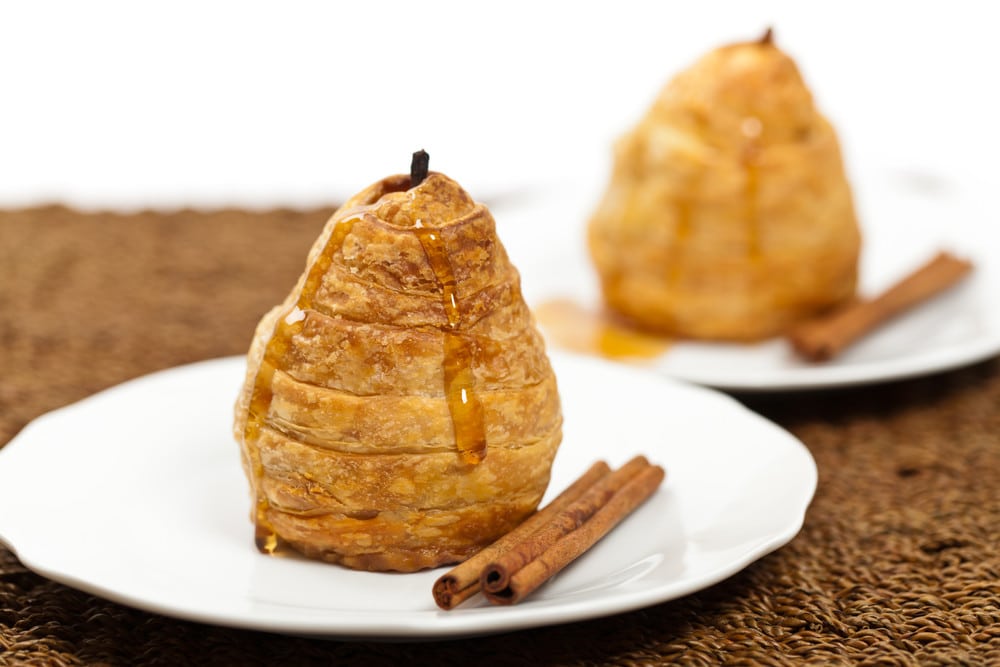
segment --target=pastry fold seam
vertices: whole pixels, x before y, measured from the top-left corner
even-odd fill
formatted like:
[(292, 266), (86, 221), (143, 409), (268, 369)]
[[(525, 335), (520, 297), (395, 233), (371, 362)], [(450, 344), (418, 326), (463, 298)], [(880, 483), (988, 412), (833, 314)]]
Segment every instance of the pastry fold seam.
[[(365, 457), (456, 453), (454, 444), (445, 444), (415, 448), (411, 447), (381, 448), (376, 451), (358, 451), (350, 446), (360, 446), (349, 441), (336, 441), (324, 440), (321, 445), (318, 438), (308, 436), (300, 431), (281, 428), (272, 421), (268, 419), (261, 427), (262, 431), (266, 431), (296, 443), (324, 452)], [(561, 418), (555, 425), (530, 439), (514, 439), (504, 442), (487, 441), (487, 448), (494, 450), (515, 450), (529, 448), (546, 440), (562, 427)], [(341, 445), (344, 447), (330, 446), (332, 445)]]

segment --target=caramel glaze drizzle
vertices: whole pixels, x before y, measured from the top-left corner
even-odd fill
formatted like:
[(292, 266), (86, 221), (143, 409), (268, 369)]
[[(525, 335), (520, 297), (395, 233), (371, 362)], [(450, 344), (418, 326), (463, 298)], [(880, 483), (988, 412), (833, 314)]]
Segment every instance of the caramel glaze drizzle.
[[(464, 463), (472, 465), (480, 463), (486, 456), (487, 447), (483, 406), (475, 390), (475, 380), (472, 370), (473, 353), (470, 339), (458, 332), (463, 319), (458, 304), (455, 275), (440, 231), (425, 227), (418, 218), (413, 228), (441, 290), (441, 302), (446, 318), (446, 326), (443, 331), (444, 339), (444, 359), (443, 366), (445, 395), (453, 426), (456, 447)], [(411, 179), (411, 189), (417, 187), (428, 175), (429, 156), (423, 149), (412, 154), (410, 175)]]
[(440, 231), (422, 226), (418, 220), (414, 232), (421, 244), (441, 290), (441, 301), (446, 317), (446, 326), (444, 330), (444, 360), (443, 367), (446, 398), (454, 429), (456, 447), (464, 463), (472, 465), (480, 463), (486, 456), (487, 447), (483, 406), (475, 390), (475, 380), (472, 370), (473, 351), (470, 340), (459, 331), (462, 321), (456, 293), (456, 280)]
[(700, 173), (696, 172), (688, 176), (684, 190), (678, 194), (674, 201), (674, 210), (676, 222), (674, 243), (672, 247), (671, 258), (667, 268), (667, 286), (675, 286), (680, 278), (682, 268), (680, 259), (685, 255), (684, 246), (690, 241), (694, 228), (692, 220), (700, 186)]
[(741, 128), (744, 140), (740, 156), (740, 160), (744, 173), (743, 214), (747, 231), (746, 249), (749, 259), (753, 260), (759, 258), (761, 253), (760, 240), (759, 205), (761, 137), (764, 128), (759, 118), (752, 116), (748, 116), (742, 121)]
[[(755, 140), (751, 140), (744, 147), (740, 161), (744, 174), (743, 207), (742, 215), (746, 225), (746, 252), (750, 259), (758, 258), (761, 254), (758, 201), (759, 197), (759, 146)], [(677, 258), (681, 254), (680, 249), (690, 238), (694, 229), (692, 222), (692, 216), (694, 209), (694, 203), (700, 183), (696, 177), (689, 177), (685, 190), (675, 198), (674, 209), (676, 222), (673, 258), (667, 268), (667, 285), (675, 285), (679, 278), (680, 268)]]
[(266, 346), (255, 381), (251, 396), (244, 438), (253, 480), (255, 536), (256, 547), (263, 553), (276, 554), (281, 550), (280, 540), (267, 515), (270, 504), (262, 488), (264, 473), (258, 442), (261, 430), (273, 399), (272, 382), (275, 370), (288, 351), (290, 339), (302, 329), (306, 310), (313, 308), (314, 296), (332, 262), (333, 252), (342, 247), (357, 218), (348, 218), (335, 225), (323, 249), (309, 270), (296, 303), (291, 310), (281, 315)]
[[(332, 263), (334, 253), (341, 248), (358, 218), (343, 219), (333, 229), (323, 249), (310, 268), (294, 306), (279, 317), (272, 335), (265, 348), (251, 395), (247, 419), (243, 435), (251, 472), (255, 502), (253, 513), (256, 546), (261, 552), (274, 555), (282, 553), (285, 547), (267, 516), (270, 504), (262, 487), (264, 472), (258, 441), (273, 399), (272, 382), (275, 371), (287, 353), (292, 337), (301, 331), (306, 311), (313, 308), (315, 294)], [(477, 464), (486, 457), (484, 409), (475, 389), (475, 379), (472, 372), (473, 351), (470, 340), (459, 331), (462, 321), (456, 293), (456, 279), (440, 231), (425, 227), (419, 221), (413, 230), (423, 249), (439, 285), (446, 322), (444, 330), (444, 380), (446, 399), (454, 427), (456, 447), (464, 464)], [(415, 187), (426, 175), (426, 152), (421, 157), (414, 153), (414, 161), (423, 160), (423, 165), (411, 170), (411, 187)]]
[(747, 255), (752, 259), (761, 256), (758, 203), (759, 179), (759, 168), (757, 162), (758, 147), (752, 143), (745, 152), (743, 159), (743, 166), (745, 174), (744, 209), (744, 217), (747, 227)]

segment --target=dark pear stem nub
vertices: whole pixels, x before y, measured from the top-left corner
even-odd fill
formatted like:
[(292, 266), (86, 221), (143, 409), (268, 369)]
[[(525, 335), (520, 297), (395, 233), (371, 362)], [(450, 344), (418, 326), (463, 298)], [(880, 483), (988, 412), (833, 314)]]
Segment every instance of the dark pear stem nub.
[(773, 44), (773, 28), (769, 26), (763, 36), (760, 38), (759, 43), (762, 45), (769, 45)]
[(419, 185), (427, 177), (429, 164), (429, 154), (423, 149), (413, 153), (412, 156), (410, 172), (411, 188)]

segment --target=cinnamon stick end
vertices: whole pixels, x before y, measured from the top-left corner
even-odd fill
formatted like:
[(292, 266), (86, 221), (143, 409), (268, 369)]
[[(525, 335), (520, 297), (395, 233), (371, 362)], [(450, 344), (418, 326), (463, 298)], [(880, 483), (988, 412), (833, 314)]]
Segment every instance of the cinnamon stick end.
[(933, 258), (929, 265), (948, 266), (948, 271), (955, 276), (956, 279), (963, 277), (974, 269), (973, 261), (957, 256), (946, 250), (942, 250)]
[(816, 336), (808, 329), (802, 328), (791, 331), (787, 334), (786, 338), (796, 353), (807, 361), (818, 362), (829, 361), (839, 352), (838, 346), (823, 336)]
[(521, 596), (516, 595), (514, 590), (508, 586), (495, 591), (484, 591), (484, 595), (490, 604), (508, 606), (516, 603), (520, 600)]
[(491, 563), (485, 567), (481, 575), (480, 582), (480, 587), (484, 592), (495, 593), (500, 592), (508, 586), (509, 578), (509, 573), (503, 565), (498, 563)]
[(442, 609), (447, 611), (452, 609), (459, 603), (455, 599), (456, 580), (451, 576), (447, 574), (439, 578), (434, 584), (432, 588), (432, 593), (436, 604)]
[(435, 582), (431, 591), (434, 596), (434, 603), (446, 611), (450, 610), (455, 606), (452, 599), (452, 594), (451, 587), (447, 581), (445, 581), (445, 577), (442, 577)]

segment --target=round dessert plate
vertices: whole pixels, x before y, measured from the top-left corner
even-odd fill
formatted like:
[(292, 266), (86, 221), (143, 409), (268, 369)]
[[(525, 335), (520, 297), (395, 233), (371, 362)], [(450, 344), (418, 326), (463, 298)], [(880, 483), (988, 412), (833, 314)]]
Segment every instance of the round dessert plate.
[[(859, 292), (864, 295), (876, 295), (944, 249), (974, 262), (974, 271), (963, 282), (880, 327), (829, 362), (814, 363), (799, 358), (785, 340), (777, 338), (750, 345), (680, 341), (665, 344), (661, 354), (644, 362), (646, 366), (674, 378), (732, 391), (770, 391), (816, 389), (881, 382), (934, 373), (970, 364), (1000, 353), (1000, 308), (994, 306), (1000, 287), (1000, 215), (990, 183), (957, 183), (940, 175), (884, 170), (870, 171), (855, 181), (855, 192), (863, 236)], [(497, 215), (501, 235), (522, 275), (529, 306), (536, 307), (555, 300), (569, 300), (593, 312), (601, 307), (596, 275), (589, 259), (583, 225), (595, 203), (570, 187), (552, 187), (553, 196)], [(559, 345), (559, 339), (542, 324), (551, 346)], [(566, 220), (575, 221), (573, 230), (566, 230)]]
[(640, 452), (667, 469), (667, 479), (653, 496), (594, 547), (523, 602), (511, 607), (492, 607), (477, 595), (449, 613), (437, 609), (431, 595), (432, 583), (446, 568), (410, 574), (360, 572), (299, 558), (262, 556), (253, 546), (249, 494), (231, 432), (232, 406), (244, 374), (243, 357), (219, 359), (171, 369), (133, 380), (36, 419), (0, 451), (0, 537), (29, 568), (56, 581), (131, 606), (184, 619), (259, 630), (342, 638), (442, 638), (500, 632), (605, 616), (669, 600), (712, 585), (789, 541), (799, 530), (816, 485), (816, 467), (807, 449), (793, 436), (720, 393), (595, 359), (553, 354), (565, 415), (564, 439), (555, 463), (545, 503), (600, 458), (616, 467)]

